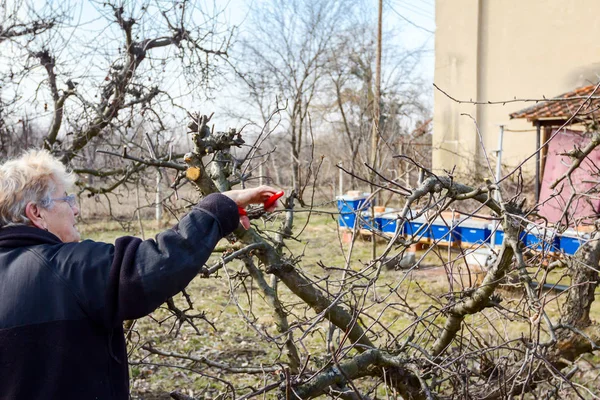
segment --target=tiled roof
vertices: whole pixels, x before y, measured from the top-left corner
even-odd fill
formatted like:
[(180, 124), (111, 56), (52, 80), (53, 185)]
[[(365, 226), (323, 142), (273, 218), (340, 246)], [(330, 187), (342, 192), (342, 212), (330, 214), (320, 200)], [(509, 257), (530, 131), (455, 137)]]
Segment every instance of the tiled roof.
[[(527, 118), (528, 121), (534, 121), (542, 119), (553, 119), (566, 120), (573, 116), (584, 102), (585, 103), (577, 115), (578, 120), (582, 120), (600, 117), (600, 89), (594, 92), (597, 85), (588, 85), (563, 94), (547, 101), (540, 102), (534, 105), (510, 114), (510, 118)], [(586, 101), (586, 99), (593, 93), (593, 98)], [(569, 99), (567, 100), (555, 100), (553, 99)]]

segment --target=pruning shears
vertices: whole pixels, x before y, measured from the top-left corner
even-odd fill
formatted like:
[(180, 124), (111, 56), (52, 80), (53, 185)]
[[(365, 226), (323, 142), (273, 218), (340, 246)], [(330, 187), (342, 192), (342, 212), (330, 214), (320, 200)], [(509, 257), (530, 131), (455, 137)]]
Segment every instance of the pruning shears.
[[(284, 195), (284, 191), (281, 191), (274, 194), (267, 199), (263, 204), (265, 210), (266, 210), (272, 207), (276, 202), (276, 201)], [(245, 209), (241, 207), (238, 207), (238, 211), (240, 216), (247, 216), (247, 213)]]

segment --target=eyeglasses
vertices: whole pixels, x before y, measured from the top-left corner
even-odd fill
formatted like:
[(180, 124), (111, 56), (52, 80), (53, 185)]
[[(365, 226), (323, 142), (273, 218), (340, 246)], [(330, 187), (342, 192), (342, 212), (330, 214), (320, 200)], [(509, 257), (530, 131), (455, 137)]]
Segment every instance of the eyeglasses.
[(54, 198), (49, 199), (52, 201), (63, 201), (67, 203), (72, 208), (77, 207), (76, 196), (75, 194), (70, 194), (64, 197)]

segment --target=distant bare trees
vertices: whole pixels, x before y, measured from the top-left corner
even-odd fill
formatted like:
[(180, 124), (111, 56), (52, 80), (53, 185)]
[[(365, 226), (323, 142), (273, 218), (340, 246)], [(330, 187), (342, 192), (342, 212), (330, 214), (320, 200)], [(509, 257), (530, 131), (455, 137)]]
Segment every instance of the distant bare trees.
[[(328, 1), (315, 3), (301, 0), (282, 2), (274, 0), (261, 2), (251, 10), (253, 27), (242, 41), (243, 53), (236, 68), (247, 94), (244, 98), (258, 114), (264, 125), (276, 104), (286, 110), (273, 134), (272, 143), (277, 142), (280, 165), (292, 164), (291, 186), (298, 190), (307, 183), (302, 170), (309, 168), (311, 154), (310, 147), (319, 142), (317, 153), (327, 155), (329, 160), (335, 163), (341, 162), (353, 173), (363, 169), (371, 150), (370, 136), (373, 124), (375, 35), (371, 9), (362, 2)], [(399, 166), (390, 159), (400, 141), (410, 142), (399, 137), (408, 135), (417, 125), (415, 119), (427, 120), (429, 112), (421, 81), (415, 68), (420, 58), (420, 51), (409, 52), (393, 44), (394, 38), (386, 37), (384, 65), (380, 149), (386, 167)], [(282, 153), (282, 145), (289, 154)]]
[[(365, 170), (364, 163), (370, 164), (371, 148), (372, 144), (370, 140), (373, 127), (373, 105), (375, 93), (374, 74), (375, 42), (374, 29), (364, 21), (338, 33), (335, 39), (336, 45), (330, 51), (330, 62), (328, 66), (329, 90), (332, 99), (327, 117), (333, 128), (326, 136), (328, 140), (337, 142), (341, 140), (346, 151), (337, 153), (337, 158), (353, 176), (358, 173)], [(379, 142), (379, 158), (384, 169), (395, 169), (397, 174), (402, 175), (402, 171), (398, 171), (402, 164), (391, 159), (392, 155), (403, 154), (417, 155), (410, 143), (414, 140), (412, 136), (418, 132), (422, 134), (428, 132), (427, 128), (422, 132), (423, 122), (427, 120), (430, 114), (421, 78), (415, 70), (421, 57), (420, 51), (407, 51), (393, 44), (393, 38), (386, 38), (382, 95), (380, 107)], [(350, 187), (356, 186), (355, 177)]]
[(264, 120), (268, 114), (267, 110), (277, 102), (285, 105), (285, 117), (282, 121), (280, 136), (285, 140), (289, 153), (287, 162), (291, 163), (291, 185), (297, 192), (303, 180), (302, 161), (303, 154), (311, 143), (313, 113), (324, 100), (325, 79), (331, 55), (334, 38), (339, 31), (349, 24), (349, 19), (355, 8), (354, 2), (342, 0), (330, 0), (315, 2), (300, 0), (285, 1), (271, 0), (258, 3), (251, 11), (253, 28), (244, 39), (242, 44), (244, 52), (241, 63), (237, 66), (239, 75), (243, 80), (249, 98)]

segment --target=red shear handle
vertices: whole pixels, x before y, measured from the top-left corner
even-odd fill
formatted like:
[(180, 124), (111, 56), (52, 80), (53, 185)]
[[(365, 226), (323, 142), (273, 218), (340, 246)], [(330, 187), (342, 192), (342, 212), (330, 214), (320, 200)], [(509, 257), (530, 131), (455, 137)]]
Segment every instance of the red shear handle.
[[(263, 203), (264, 205), (264, 209), (266, 210), (272, 207), (276, 202), (276, 201), (284, 195), (284, 191), (280, 191), (271, 196)], [(245, 216), (247, 216), (247, 211), (243, 208), (238, 206), (238, 210), (240, 217)]]
[(274, 194), (270, 197), (264, 202), (264, 209), (266, 210), (272, 207), (276, 202), (276, 201), (284, 195), (284, 191), (281, 191)]

